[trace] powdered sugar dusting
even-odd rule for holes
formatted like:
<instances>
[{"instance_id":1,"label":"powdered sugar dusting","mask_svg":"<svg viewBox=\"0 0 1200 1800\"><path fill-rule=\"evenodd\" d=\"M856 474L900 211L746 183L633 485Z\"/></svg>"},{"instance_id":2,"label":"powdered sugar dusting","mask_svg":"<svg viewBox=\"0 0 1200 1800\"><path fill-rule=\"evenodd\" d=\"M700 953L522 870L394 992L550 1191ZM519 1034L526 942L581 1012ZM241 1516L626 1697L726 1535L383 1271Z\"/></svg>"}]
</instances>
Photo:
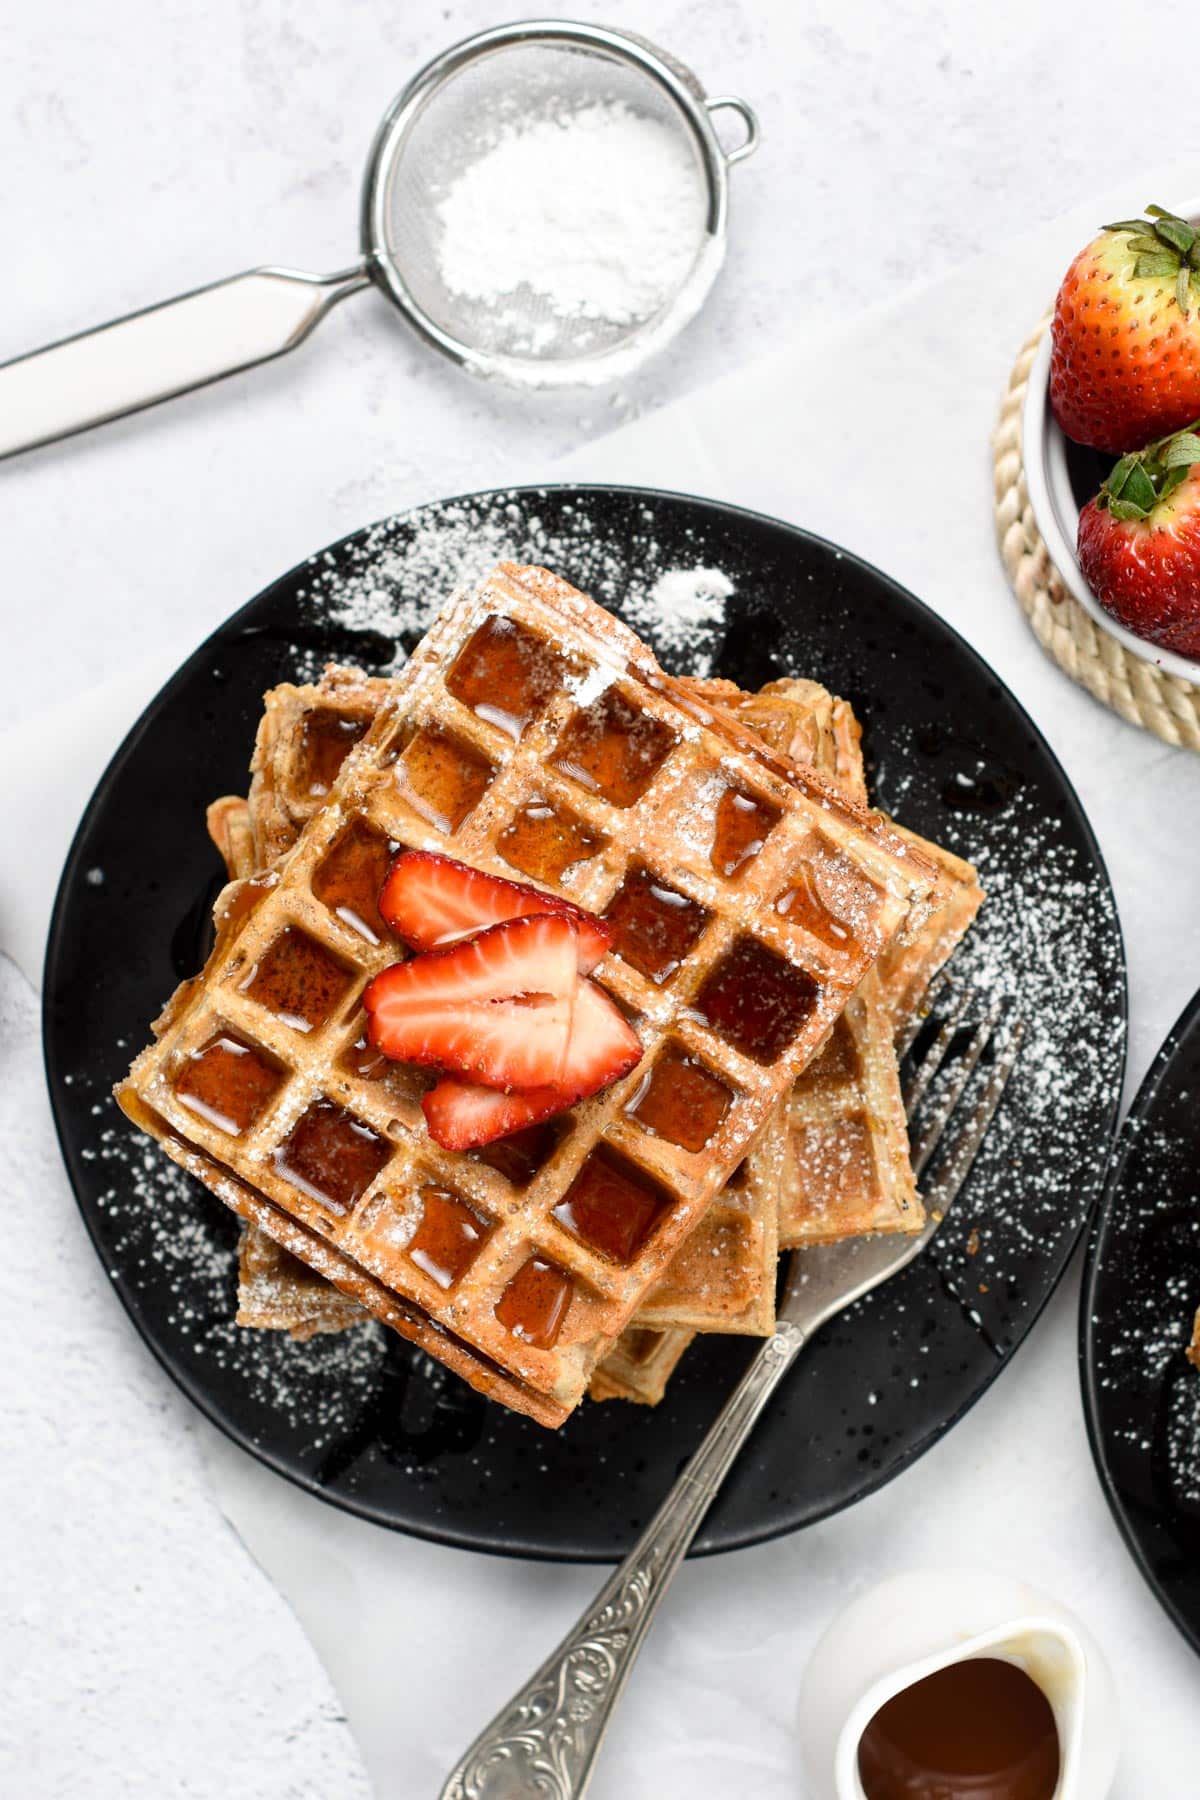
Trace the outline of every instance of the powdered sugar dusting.
<instances>
[{"instance_id":1,"label":"powdered sugar dusting","mask_svg":"<svg viewBox=\"0 0 1200 1800\"><path fill-rule=\"evenodd\" d=\"M1200 1372L1186 1357L1200 1295L1200 1205L1194 1079L1200 1064L1200 1036L1195 1025L1182 1038L1161 1078L1148 1077L1149 1101L1140 1098L1127 1126L1122 1164L1096 1253L1091 1322L1099 1433L1121 1492L1145 1492L1146 1506L1131 1523L1137 1533L1150 1529L1152 1513L1172 1511L1200 1524Z\"/></svg>"},{"instance_id":2,"label":"powdered sugar dusting","mask_svg":"<svg viewBox=\"0 0 1200 1800\"><path fill-rule=\"evenodd\" d=\"M625 611L634 628L654 637L661 654L668 658L687 658L688 673L706 677L712 671L712 649L722 633L725 621L725 601L735 592L733 581L720 569L699 567L688 569L671 569L660 575L649 592L632 595Z\"/></svg>"},{"instance_id":3,"label":"powdered sugar dusting","mask_svg":"<svg viewBox=\"0 0 1200 1800\"><path fill-rule=\"evenodd\" d=\"M482 346L524 356L592 349L602 327L631 326L660 313L687 279L705 235L707 195L686 136L620 102L606 98L533 117L526 110L504 120L499 131L451 182L437 206L439 272L451 294L484 304L473 322Z\"/></svg>"},{"instance_id":4,"label":"powdered sugar dusting","mask_svg":"<svg viewBox=\"0 0 1200 1800\"><path fill-rule=\"evenodd\" d=\"M736 590L733 580L719 568L677 565L678 532L669 551L658 540L653 509L645 507L635 528L618 542L595 518L587 501L556 507L557 523L546 524L537 505L537 494L503 492L430 505L407 517L379 522L345 550L323 552L313 559L298 596L311 613L351 634L364 634L362 657L387 674L400 666L441 607L458 588L479 580L504 559L543 564L609 608L617 608L668 663L700 676L710 673L724 634L727 602ZM315 650L300 650L296 679L314 679L325 657Z\"/></svg>"},{"instance_id":5,"label":"powdered sugar dusting","mask_svg":"<svg viewBox=\"0 0 1200 1800\"><path fill-rule=\"evenodd\" d=\"M238 1224L215 1198L201 1197L197 1185L150 1140L134 1133L121 1121L103 1127L91 1157L103 1163L112 1181L98 1196L98 1205L114 1227L112 1254L136 1292L145 1278L158 1291L165 1285L169 1298L167 1321L172 1333L187 1344L193 1361L210 1364L224 1382L239 1385L251 1401L275 1414L317 1451L339 1438L375 1389L385 1353L384 1328L373 1323L298 1344L283 1333L244 1330L235 1324ZM115 1101L97 1103L97 1114L116 1113Z\"/></svg>"}]
</instances>

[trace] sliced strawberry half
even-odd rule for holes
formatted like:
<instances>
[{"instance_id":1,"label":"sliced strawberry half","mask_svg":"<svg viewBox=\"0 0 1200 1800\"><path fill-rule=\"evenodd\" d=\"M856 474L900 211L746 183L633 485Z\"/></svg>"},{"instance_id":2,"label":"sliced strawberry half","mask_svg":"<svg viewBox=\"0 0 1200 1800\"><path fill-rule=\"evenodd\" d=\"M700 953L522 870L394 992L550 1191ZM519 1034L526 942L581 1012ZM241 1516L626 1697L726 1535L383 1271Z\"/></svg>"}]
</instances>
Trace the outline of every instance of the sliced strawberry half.
<instances>
[{"instance_id":1,"label":"sliced strawberry half","mask_svg":"<svg viewBox=\"0 0 1200 1800\"><path fill-rule=\"evenodd\" d=\"M444 1148L456 1150L476 1149L550 1117L628 1074L641 1058L642 1048L636 1034L609 997L589 979L580 980L567 1052L560 1080L544 1088L507 1093L446 1076L422 1100L422 1107L431 1136Z\"/></svg>"},{"instance_id":2,"label":"sliced strawberry half","mask_svg":"<svg viewBox=\"0 0 1200 1800\"><path fill-rule=\"evenodd\" d=\"M642 1058L642 1044L635 1031L607 993L591 980L581 979L578 986L570 1035L562 1068L556 1085L567 1097L567 1105L590 1095L626 1075Z\"/></svg>"},{"instance_id":3,"label":"sliced strawberry half","mask_svg":"<svg viewBox=\"0 0 1200 1800\"><path fill-rule=\"evenodd\" d=\"M578 991L578 933L573 921L560 915L539 915L494 926L465 941L389 967L374 978L363 995L370 1041L388 1057L417 1064L431 1064L469 1075L492 1087L539 1088L557 1082L565 1065Z\"/></svg>"},{"instance_id":4,"label":"sliced strawberry half","mask_svg":"<svg viewBox=\"0 0 1200 1800\"><path fill-rule=\"evenodd\" d=\"M393 860L379 898L379 912L397 936L417 951L435 950L484 928L510 920L544 914L560 915L574 920L579 930L579 971L588 974L611 945L611 930L602 920L558 896L474 869L437 853L413 850L402 852Z\"/></svg>"},{"instance_id":5,"label":"sliced strawberry half","mask_svg":"<svg viewBox=\"0 0 1200 1800\"><path fill-rule=\"evenodd\" d=\"M484 1146L540 1122L564 1110L567 1103L557 1087L506 1092L448 1076L422 1097L421 1105L431 1137L444 1148L461 1151Z\"/></svg>"}]
</instances>

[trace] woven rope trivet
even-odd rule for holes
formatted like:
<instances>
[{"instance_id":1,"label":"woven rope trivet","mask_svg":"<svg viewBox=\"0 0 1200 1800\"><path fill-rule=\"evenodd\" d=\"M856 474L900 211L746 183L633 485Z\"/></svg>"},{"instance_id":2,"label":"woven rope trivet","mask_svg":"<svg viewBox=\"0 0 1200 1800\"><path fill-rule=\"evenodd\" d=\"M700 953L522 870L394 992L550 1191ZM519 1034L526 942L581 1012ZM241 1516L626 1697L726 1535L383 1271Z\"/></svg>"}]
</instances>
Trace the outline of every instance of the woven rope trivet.
<instances>
[{"instance_id":1,"label":"woven rope trivet","mask_svg":"<svg viewBox=\"0 0 1200 1800\"><path fill-rule=\"evenodd\" d=\"M1072 678L1128 722L1143 727L1170 744L1200 750L1200 687L1137 657L1101 628L1064 588L1035 522L1026 487L1021 444L1021 418L1029 371L1050 318L1047 313L1024 344L1012 372L993 439L995 521L1000 553L1017 599L1044 650Z\"/></svg>"}]
</instances>

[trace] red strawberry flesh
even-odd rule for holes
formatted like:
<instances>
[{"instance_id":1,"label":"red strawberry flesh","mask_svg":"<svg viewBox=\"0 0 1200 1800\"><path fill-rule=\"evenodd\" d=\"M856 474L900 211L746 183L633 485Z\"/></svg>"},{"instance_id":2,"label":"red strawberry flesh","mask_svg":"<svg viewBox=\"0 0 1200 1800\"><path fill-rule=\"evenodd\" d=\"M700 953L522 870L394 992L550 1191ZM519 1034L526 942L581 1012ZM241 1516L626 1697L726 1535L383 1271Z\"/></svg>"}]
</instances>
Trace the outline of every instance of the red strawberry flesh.
<instances>
[{"instance_id":1,"label":"red strawberry flesh","mask_svg":"<svg viewBox=\"0 0 1200 1800\"><path fill-rule=\"evenodd\" d=\"M486 873L434 852L403 850L392 862L379 899L379 912L398 937L416 951L435 950L489 926L534 915L559 915L573 920L578 928L579 973L588 974L609 948L612 934L604 922L562 897Z\"/></svg>"},{"instance_id":2,"label":"red strawberry flesh","mask_svg":"<svg viewBox=\"0 0 1200 1800\"><path fill-rule=\"evenodd\" d=\"M1200 413L1200 239L1191 223L1158 207L1148 207L1146 218L1126 220L1107 227L1075 257L1059 289L1051 328L1050 397L1053 413L1065 434L1079 443L1118 454L1179 428Z\"/></svg>"},{"instance_id":3,"label":"red strawberry flesh","mask_svg":"<svg viewBox=\"0 0 1200 1800\"><path fill-rule=\"evenodd\" d=\"M448 1068L494 1087L535 1088L555 1083L563 1072L580 983L578 972L578 932L572 920L560 915L537 915L494 926L465 941L424 954L380 972L367 987L362 1000L368 1014L368 1036L375 1047L396 1060Z\"/></svg>"},{"instance_id":4,"label":"red strawberry flesh","mask_svg":"<svg viewBox=\"0 0 1200 1800\"><path fill-rule=\"evenodd\" d=\"M590 980L580 980L574 1018L561 1079L543 1089L504 1094L477 1084L446 1077L421 1100L430 1135L446 1149L461 1150L480 1147L550 1117L618 1080L634 1068L643 1053L637 1035L607 995Z\"/></svg>"},{"instance_id":5,"label":"red strawberry flesh","mask_svg":"<svg viewBox=\"0 0 1200 1800\"><path fill-rule=\"evenodd\" d=\"M1200 656L1200 434L1187 430L1120 460L1102 489L1080 514L1077 549L1081 571L1104 609L1128 629L1153 644L1189 657Z\"/></svg>"},{"instance_id":6,"label":"red strawberry flesh","mask_svg":"<svg viewBox=\"0 0 1200 1800\"><path fill-rule=\"evenodd\" d=\"M460 1151L482 1147L539 1123L566 1109L560 1090L552 1086L535 1090L504 1092L447 1076L423 1097L421 1103L431 1137L443 1148Z\"/></svg>"}]
</instances>

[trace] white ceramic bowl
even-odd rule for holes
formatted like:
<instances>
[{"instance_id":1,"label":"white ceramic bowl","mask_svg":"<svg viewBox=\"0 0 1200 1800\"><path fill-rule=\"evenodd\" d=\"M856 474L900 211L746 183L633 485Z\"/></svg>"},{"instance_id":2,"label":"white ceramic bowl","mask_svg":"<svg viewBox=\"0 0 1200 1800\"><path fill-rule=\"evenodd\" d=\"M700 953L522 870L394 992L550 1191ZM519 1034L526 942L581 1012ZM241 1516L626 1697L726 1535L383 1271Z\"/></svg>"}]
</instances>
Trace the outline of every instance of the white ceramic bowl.
<instances>
[{"instance_id":1,"label":"white ceramic bowl","mask_svg":"<svg viewBox=\"0 0 1200 1800\"><path fill-rule=\"evenodd\" d=\"M1066 589L1100 626L1135 656L1189 682L1200 684L1200 661L1163 649L1130 632L1104 610L1084 579L1076 557L1079 514L1068 472L1068 443L1055 420L1049 402L1049 370L1052 334L1047 328L1030 372L1022 415L1023 456L1026 484L1036 524ZM1200 204L1185 211L1188 218L1200 213Z\"/></svg>"}]
</instances>

